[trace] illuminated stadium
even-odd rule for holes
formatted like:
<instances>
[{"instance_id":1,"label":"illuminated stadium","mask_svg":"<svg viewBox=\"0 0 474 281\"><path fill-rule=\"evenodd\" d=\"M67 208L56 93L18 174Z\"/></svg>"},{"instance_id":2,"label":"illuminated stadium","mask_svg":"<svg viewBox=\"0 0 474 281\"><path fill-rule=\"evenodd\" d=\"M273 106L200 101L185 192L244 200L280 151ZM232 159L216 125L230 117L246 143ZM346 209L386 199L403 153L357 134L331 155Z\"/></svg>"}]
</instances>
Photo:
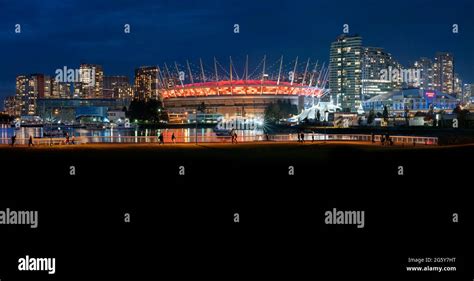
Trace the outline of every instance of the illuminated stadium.
<instances>
[{"instance_id":1,"label":"illuminated stadium","mask_svg":"<svg viewBox=\"0 0 474 281\"><path fill-rule=\"evenodd\" d=\"M166 64L158 70L160 88L159 93L170 116L177 116L191 113L204 104L207 113L228 116L236 116L259 117L263 116L265 108L269 105L278 101L289 102L298 106L299 111L314 104L314 100L323 96L329 91L325 88L329 71L325 66L308 59L302 62L297 57L285 62L282 56L270 64L265 56L255 65L250 68L248 57L244 58L241 68L235 66L231 57L225 68L214 58L212 67L206 67L199 58L198 65L194 65L187 60L184 66L174 63L172 68Z\"/></svg>"}]
</instances>

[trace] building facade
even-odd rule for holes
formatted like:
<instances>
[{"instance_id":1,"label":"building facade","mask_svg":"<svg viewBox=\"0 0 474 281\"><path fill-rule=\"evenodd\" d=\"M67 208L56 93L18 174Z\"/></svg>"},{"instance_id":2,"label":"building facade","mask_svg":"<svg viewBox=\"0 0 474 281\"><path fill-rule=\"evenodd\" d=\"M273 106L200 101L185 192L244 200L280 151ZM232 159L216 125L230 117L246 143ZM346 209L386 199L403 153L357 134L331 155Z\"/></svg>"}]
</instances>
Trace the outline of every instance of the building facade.
<instances>
[{"instance_id":1,"label":"building facade","mask_svg":"<svg viewBox=\"0 0 474 281\"><path fill-rule=\"evenodd\" d=\"M463 102L467 103L471 102L472 98L474 98L474 84L464 84L463 87Z\"/></svg>"},{"instance_id":2,"label":"building facade","mask_svg":"<svg viewBox=\"0 0 474 281\"><path fill-rule=\"evenodd\" d=\"M73 124L82 123L83 121L92 122L102 122L107 121L109 111L122 111L123 107L128 107L129 103L125 100L119 99L75 99L71 98L67 99L48 99L37 99L37 115L48 123Z\"/></svg>"},{"instance_id":3,"label":"building facade","mask_svg":"<svg viewBox=\"0 0 474 281\"><path fill-rule=\"evenodd\" d=\"M129 78L126 76L104 76L104 85L103 94L104 98L115 98L128 99L133 98L133 91L131 86L129 82Z\"/></svg>"},{"instance_id":4,"label":"building facade","mask_svg":"<svg viewBox=\"0 0 474 281\"><path fill-rule=\"evenodd\" d=\"M438 52L436 54L434 63L433 67L433 71L434 89L441 92L445 93L450 94L454 93L454 83L455 85L454 76L454 59L452 54L444 52Z\"/></svg>"},{"instance_id":5,"label":"building facade","mask_svg":"<svg viewBox=\"0 0 474 281\"><path fill-rule=\"evenodd\" d=\"M457 97L459 101L462 101L463 99L463 85L462 80L458 74L456 73L455 72L454 77L453 94Z\"/></svg>"},{"instance_id":6,"label":"building facade","mask_svg":"<svg viewBox=\"0 0 474 281\"><path fill-rule=\"evenodd\" d=\"M103 98L103 89L104 85L103 84L104 74L103 69L101 65L93 64L80 64L80 82L81 87L78 96L81 98Z\"/></svg>"},{"instance_id":7,"label":"building facade","mask_svg":"<svg viewBox=\"0 0 474 281\"><path fill-rule=\"evenodd\" d=\"M458 105L458 101L453 96L433 90L413 89L403 89L405 90L396 91L386 94L379 95L368 100L363 103L364 109L366 111L373 110L377 112L383 112L385 105L390 111L394 112L403 113L406 109L413 112L422 111L428 111L431 107L435 110L452 110Z\"/></svg>"},{"instance_id":8,"label":"building facade","mask_svg":"<svg viewBox=\"0 0 474 281\"><path fill-rule=\"evenodd\" d=\"M5 113L11 116L18 117L21 115L21 105L20 100L16 97L18 96L9 96L4 99L4 107Z\"/></svg>"},{"instance_id":9,"label":"building facade","mask_svg":"<svg viewBox=\"0 0 474 281\"><path fill-rule=\"evenodd\" d=\"M51 85L51 77L43 74L32 74L30 75L20 75L16 77L16 97L18 104L20 108L20 115L34 115L36 110L36 100L40 98L46 98L50 96L52 88Z\"/></svg>"},{"instance_id":10,"label":"building facade","mask_svg":"<svg viewBox=\"0 0 474 281\"><path fill-rule=\"evenodd\" d=\"M413 64L414 68L420 71L420 76L419 87L420 89L429 90L433 90L435 89L434 84L434 77L433 62L430 58L422 57Z\"/></svg>"},{"instance_id":11,"label":"building facade","mask_svg":"<svg viewBox=\"0 0 474 281\"><path fill-rule=\"evenodd\" d=\"M51 82L51 93L49 97L50 98L70 98L71 96L71 84L66 82L59 82L52 79Z\"/></svg>"},{"instance_id":12,"label":"building facade","mask_svg":"<svg viewBox=\"0 0 474 281\"><path fill-rule=\"evenodd\" d=\"M159 92L158 94L159 88L158 75L159 71L157 66L145 66L141 67L135 69L134 98L143 100L150 99L159 99Z\"/></svg>"},{"instance_id":13,"label":"building facade","mask_svg":"<svg viewBox=\"0 0 474 281\"><path fill-rule=\"evenodd\" d=\"M362 66L362 93L361 97L362 101L366 100L378 95L390 92L397 89L400 89L401 85L400 79L393 80L383 79L381 76L382 71L387 71L390 69L400 69L400 64L393 59L393 57L382 48L374 47L363 47Z\"/></svg>"},{"instance_id":14,"label":"building facade","mask_svg":"<svg viewBox=\"0 0 474 281\"><path fill-rule=\"evenodd\" d=\"M358 36L341 35L331 44L330 51L330 61L329 86L331 91L331 95L334 101L341 107L343 111L350 112L355 112L360 107L361 99L362 77L361 63L362 53L362 37Z\"/></svg>"}]
</instances>

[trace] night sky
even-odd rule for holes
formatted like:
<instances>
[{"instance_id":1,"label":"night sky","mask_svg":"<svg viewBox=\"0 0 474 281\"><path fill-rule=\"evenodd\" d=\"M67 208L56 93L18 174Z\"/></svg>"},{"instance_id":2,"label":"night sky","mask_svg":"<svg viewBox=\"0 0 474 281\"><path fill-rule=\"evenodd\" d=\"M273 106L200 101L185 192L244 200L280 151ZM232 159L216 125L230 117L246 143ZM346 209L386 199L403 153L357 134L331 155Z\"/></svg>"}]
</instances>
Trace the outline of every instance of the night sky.
<instances>
[{"instance_id":1,"label":"night sky","mask_svg":"<svg viewBox=\"0 0 474 281\"><path fill-rule=\"evenodd\" d=\"M427 1L417 0L404 1L341 1L329 0L285 1L273 0L231 1L227 0L217 1L192 0L188 1L122 1L118 0L74 1L12 1L0 0L0 99L15 92L15 76L19 74L42 73L53 75L55 70L64 66L77 67L81 62L103 64L105 75L128 75L132 82L134 68L141 65L154 65L189 59L195 62L201 57L211 65L213 56L226 61L230 55L237 60L248 54L252 59L260 58L265 54L276 61L281 54L291 59L297 55L304 60L308 57L328 62L330 44L342 31L342 24L350 24L350 33L362 35L364 46L383 47L405 66L422 56L434 57L436 51L448 51L454 54L456 71L466 83L474 83L474 0ZM123 33L124 24L131 24L131 34ZM14 34L15 24L21 24L22 34ZM459 24L459 34L452 34L453 23ZM240 34L234 34L234 24L240 24Z\"/></svg>"}]
</instances>

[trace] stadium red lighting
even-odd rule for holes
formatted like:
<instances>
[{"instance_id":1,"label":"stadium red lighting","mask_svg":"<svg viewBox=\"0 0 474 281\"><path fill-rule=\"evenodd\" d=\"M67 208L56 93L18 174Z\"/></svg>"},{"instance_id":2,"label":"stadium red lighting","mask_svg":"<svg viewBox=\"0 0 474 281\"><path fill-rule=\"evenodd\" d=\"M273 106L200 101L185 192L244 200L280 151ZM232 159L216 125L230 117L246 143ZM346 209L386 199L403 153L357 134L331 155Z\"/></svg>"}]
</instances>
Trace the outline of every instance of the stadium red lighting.
<instances>
[{"instance_id":1,"label":"stadium red lighting","mask_svg":"<svg viewBox=\"0 0 474 281\"><path fill-rule=\"evenodd\" d=\"M163 89L161 94L164 99L171 98L197 97L208 96L225 96L238 95L242 96L253 95L288 95L317 96L321 95L321 90L318 88L300 84L287 82L280 82L269 80L264 81L258 80L225 80L225 81L197 83L187 84L180 86L179 85L171 89Z\"/></svg>"}]
</instances>

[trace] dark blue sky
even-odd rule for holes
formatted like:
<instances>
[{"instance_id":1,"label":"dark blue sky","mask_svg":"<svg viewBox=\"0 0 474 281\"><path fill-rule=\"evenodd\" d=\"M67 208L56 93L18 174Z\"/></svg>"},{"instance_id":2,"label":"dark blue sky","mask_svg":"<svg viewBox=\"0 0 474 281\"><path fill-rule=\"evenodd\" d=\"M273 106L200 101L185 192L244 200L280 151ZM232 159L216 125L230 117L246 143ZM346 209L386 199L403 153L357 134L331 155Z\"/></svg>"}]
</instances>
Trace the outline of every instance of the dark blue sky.
<instances>
[{"instance_id":1,"label":"dark blue sky","mask_svg":"<svg viewBox=\"0 0 474 281\"><path fill-rule=\"evenodd\" d=\"M14 93L16 74L43 73L53 75L55 70L64 66L77 67L82 62L102 64L106 75L127 75L132 78L134 68L141 65L152 65L202 58L211 64L213 55L226 61L229 55L238 58L249 54L251 58L260 58L265 54L276 59L282 54L286 57L300 56L304 60L308 57L322 61L329 61L329 44L341 33L343 24L350 24L350 33L362 35L365 46L383 47L403 64L407 64L422 56L433 57L436 51L448 51L454 53L456 70L465 82L474 83L474 0L427 1L423 0L374 1L297 0L207 1L200 0L144 1L101 0L89 1L12 1L0 0L0 98ZM459 24L459 34L452 34L451 27L453 23ZM22 28L22 34L14 34L14 27L18 22ZM123 31L124 24L131 24L131 33L126 35ZM232 26L236 23L240 25L240 34L234 34Z\"/></svg>"}]
</instances>

